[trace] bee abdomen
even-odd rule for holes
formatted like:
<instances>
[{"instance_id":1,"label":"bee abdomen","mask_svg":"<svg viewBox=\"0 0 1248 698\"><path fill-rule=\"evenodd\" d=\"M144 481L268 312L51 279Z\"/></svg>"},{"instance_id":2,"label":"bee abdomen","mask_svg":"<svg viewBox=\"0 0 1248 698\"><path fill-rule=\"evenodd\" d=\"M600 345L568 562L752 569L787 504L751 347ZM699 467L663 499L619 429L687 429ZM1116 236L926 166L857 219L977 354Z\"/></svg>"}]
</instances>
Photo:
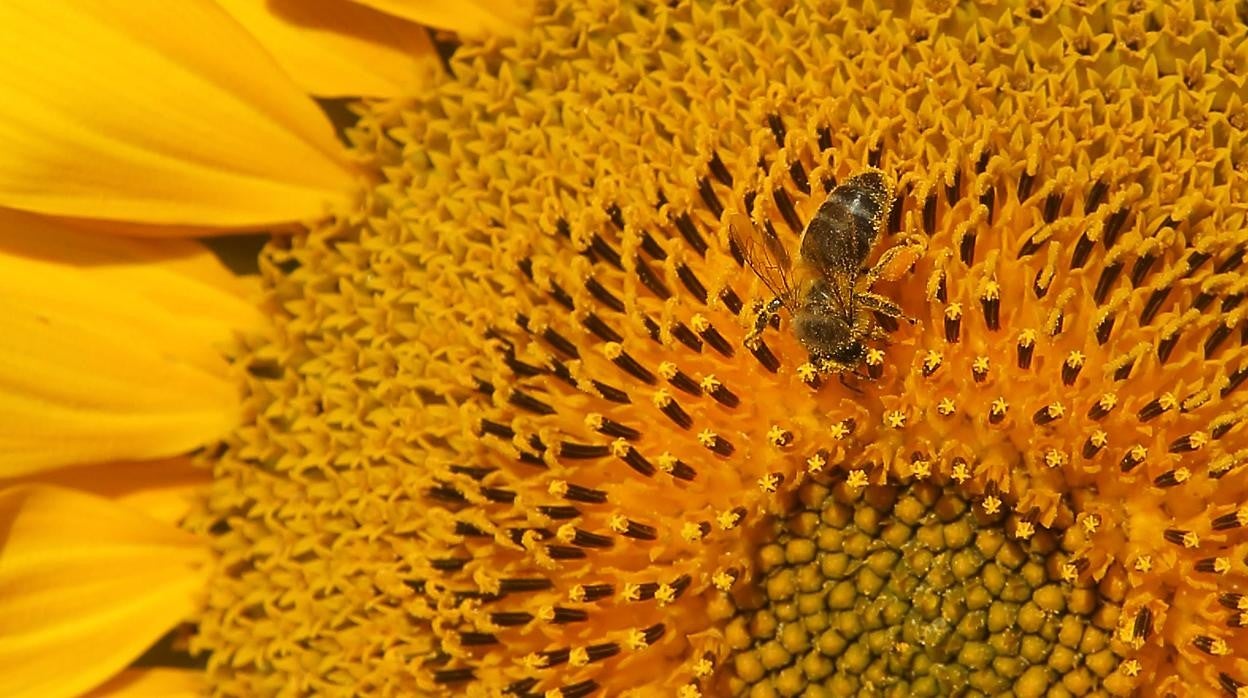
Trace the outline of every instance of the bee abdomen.
<instances>
[{"instance_id":1,"label":"bee abdomen","mask_svg":"<svg viewBox=\"0 0 1248 698\"><path fill-rule=\"evenodd\" d=\"M833 189L810 221L802 241L801 254L803 259L822 269L834 269L855 275L868 256L879 233L880 223L887 215L890 202L887 185L881 172L869 171L852 177Z\"/></svg>"}]
</instances>

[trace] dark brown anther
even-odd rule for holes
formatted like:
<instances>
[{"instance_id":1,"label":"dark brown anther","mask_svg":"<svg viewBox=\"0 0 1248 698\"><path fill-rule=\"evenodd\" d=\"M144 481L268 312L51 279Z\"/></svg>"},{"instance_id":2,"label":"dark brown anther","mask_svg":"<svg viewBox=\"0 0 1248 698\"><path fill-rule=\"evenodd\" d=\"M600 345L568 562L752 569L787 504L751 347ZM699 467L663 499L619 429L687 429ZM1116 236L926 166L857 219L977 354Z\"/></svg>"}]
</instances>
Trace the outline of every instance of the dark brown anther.
<instances>
[{"instance_id":1,"label":"dark brown anther","mask_svg":"<svg viewBox=\"0 0 1248 698\"><path fill-rule=\"evenodd\" d=\"M661 300L668 300L672 294L660 277L656 274L644 260L639 253L635 258L635 272L640 282Z\"/></svg>"},{"instance_id":2,"label":"dark brown anther","mask_svg":"<svg viewBox=\"0 0 1248 698\"><path fill-rule=\"evenodd\" d=\"M1247 516L1248 512L1241 511L1229 513L1216 518L1212 523L1213 530L1228 530L1238 528L1244 526L1244 520Z\"/></svg>"},{"instance_id":3,"label":"dark brown anther","mask_svg":"<svg viewBox=\"0 0 1248 698\"><path fill-rule=\"evenodd\" d=\"M736 408L740 403L739 397L723 384L715 381L715 384L707 391L709 395L719 403L730 408Z\"/></svg>"},{"instance_id":4,"label":"dark brown anther","mask_svg":"<svg viewBox=\"0 0 1248 698\"><path fill-rule=\"evenodd\" d=\"M498 644L498 638L491 633L477 632L460 632L460 643L465 646L482 646Z\"/></svg>"},{"instance_id":5,"label":"dark brown anther","mask_svg":"<svg viewBox=\"0 0 1248 698\"><path fill-rule=\"evenodd\" d=\"M680 405L675 399L667 399L660 407L661 411L678 426L683 429L689 429L693 424L693 419Z\"/></svg>"},{"instance_id":6,"label":"dark brown anther","mask_svg":"<svg viewBox=\"0 0 1248 698\"><path fill-rule=\"evenodd\" d=\"M1123 263L1119 260L1107 265L1103 268L1094 291L1094 300L1098 306L1104 303L1105 300L1121 272L1123 268Z\"/></svg>"},{"instance_id":7,"label":"dark brown anther","mask_svg":"<svg viewBox=\"0 0 1248 698\"><path fill-rule=\"evenodd\" d=\"M795 187L804 194L808 195L812 192L808 176L801 162L795 159L789 166L789 175Z\"/></svg>"},{"instance_id":8,"label":"dark brown anther","mask_svg":"<svg viewBox=\"0 0 1248 698\"><path fill-rule=\"evenodd\" d=\"M1063 384L1068 386L1073 385L1079 374L1083 365L1083 358L1067 357L1062 366L1061 377Z\"/></svg>"},{"instance_id":9,"label":"dark brown anther","mask_svg":"<svg viewBox=\"0 0 1248 698\"><path fill-rule=\"evenodd\" d=\"M676 321L670 326L669 330L672 336L682 344L695 352L701 353L704 342L690 329L682 322Z\"/></svg>"},{"instance_id":10,"label":"dark brown anther","mask_svg":"<svg viewBox=\"0 0 1248 698\"><path fill-rule=\"evenodd\" d=\"M558 457L576 460L599 458L609 455L611 451L609 445L601 444L582 444L568 441L564 441L559 443Z\"/></svg>"},{"instance_id":11,"label":"dark brown anther","mask_svg":"<svg viewBox=\"0 0 1248 698\"><path fill-rule=\"evenodd\" d=\"M600 433L608 436L630 440L635 440L641 437L641 432L633 428L603 416L597 430Z\"/></svg>"},{"instance_id":12,"label":"dark brown anther","mask_svg":"<svg viewBox=\"0 0 1248 698\"><path fill-rule=\"evenodd\" d=\"M631 446L627 446L627 449L622 457L625 462L636 471L642 475L648 477L652 476L656 471L655 467L639 452Z\"/></svg>"},{"instance_id":13,"label":"dark brown anther","mask_svg":"<svg viewBox=\"0 0 1248 698\"><path fill-rule=\"evenodd\" d=\"M972 374L973 380L977 383L983 383L988 374L986 363L985 365L979 362L972 363Z\"/></svg>"},{"instance_id":14,"label":"dark brown anther","mask_svg":"<svg viewBox=\"0 0 1248 698\"><path fill-rule=\"evenodd\" d=\"M1228 592L1219 595L1218 599L1220 604L1224 607L1231 610L1248 610L1248 604L1245 604L1244 595L1240 593Z\"/></svg>"},{"instance_id":15,"label":"dark brown anther","mask_svg":"<svg viewBox=\"0 0 1248 698\"><path fill-rule=\"evenodd\" d=\"M882 376L884 367L883 362L869 363L867 365L867 375L873 380L879 380Z\"/></svg>"},{"instance_id":16,"label":"dark brown anther","mask_svg":"<svg viewBox=\"0 0 1248 698\"><path fill-rule=\"evenodd\" d=\"M1020 369L1026 370L1030 368L1034 352L1035 345L1034 340L1026 338L1020 338L1017 347L1017 364Z\"/></svg>"},{"instance_id":17,"label":"dark brown anther","mask_svg":"<svg viewBox=\"0 0 1248 698\"><path fill-rule=\"evenodd\" d=\"M1103 246L1107 249L1111 248L1116 242L1130 214L1130 208L1123 208L1116 211L1108 217L1105 228L1102 240Z\"/></svg>"},{"instance_id":18,"label":"dark brown anther","mask_svg":"<svg viewBox=\"0 0 1248 698\"><path fill-rule=\"evenodd\" d=\"M1060 215L1063 198L1062 193L1054 191L1047 196L1044 203L1042 214L1044 222L1051 224Z\"/></svg>"},{"instance_id":19,"label":"dark brown anther","mask_svg":"<svg viewBox=\"0 0 1248 698\"><path fill-rule=\"evenodd\" d=\"M1129 356L1128 359L1119 366L1113 373L1113 379L1116 381L1123 381L1130 377L1131 372L1135 364L1135 358Z\"/></svg>"},{"instance_id":20,"label":"dark brown anther","mask_svg":"<svg viewBox=\"0 0 1248 698\"><path fill-rule=\"evenodd\" d=\"M602 341L607 342L621 342L623 337L619 334L594 313L591 312L586 315L582 322L583 327L589 331Z\"/></svg>"},{"instance_id":21,"label":"dark brown anther","mask_svg":"<svg viewBox=\"0 0 1248 698\"><path fill-rule=\"evenodd\" d=\"M1084 207L1084 211L1085 215L1092 213L1102 202L1108 190L1108 184L1101 179L1094 183L1085 200Z\"/></svg>"},{"instance_id":22,"label":"dark brown anther","mask_svg":"<svg viewBox=\"0 0 1248 698\"><path fill-rule=\"evenodd\" d=\"M490 623L504 627L522 626L530 622L534 619L533 614L524 612L511 611L513 612L492 612L490 615Z\"/></svg>"},{"instance_id":23,"label":"dark brown anther","mask_svg":"<svg viewBox=\"0 0 1248 698\"><path fill-rule=\"evenodd\" d=\"M951 315L948 311L945 313L944 322L944 329L946 342L952 344L959 342L961 319L960 311Z\"/></svg>"},{"instance_id":24,"label":"dark brown anther","mask_svg":"<svg viewBox=\"0 0 1248 698\"><path fill-rule=\"evenodd\" d=\"M989 184L979 196L979 201L981 205L985 207L987 211L986 222L991 225L993 221L995 213L995 205L996 195L995 188Z\"/></svg>"},{"instance_id":25,"label":"dark brown anther","mask_svg":"<svg viewBox=\"0 0 1248 698\"><path fill-rule=\"evenodd\" d=\"M480 428L483 435L487 434L495 436L505 440L512 440L515 436L515 432L507 425L487 419L481 419Z\"/></svg>"},{"instance_id":26,"label":"dark brown anther","mask_svg":"<svg viewBox=\"0 0 1248 698\"><path fill-rule=\"evenodd\" d=\"M1143 607L1137 612L1133 626L1133 636L1139 640L1147 640L1152 631L1152 611L1147 607Z\"/></svg>"},{"instance_id":27,"label":"dark brown anther","mask_svg":"<svg viewBox=\"0 0 1248 698\"><path fill-rule=\"evenodd\" d=\"M1054 409L1055 405L1051 405L1040 408L1033 415L1033 423L1040 425L1048 424L1058 419L1061 415L1060 409Z\"/></svg>"},{"instance_id":28,"label":"dark brown anther","mask_svg":"<svg viewBox=\"0 0 1248 698\"><path fill-rule=\"evenodd\" d=\"M1004 419L1007 411L999 409L998 410L995 405L990 408L988 417L989 423L995 425L1001 423Z\"/></svg>"},{"instance_id":29,"label":"dark brown anther","mask_svg":"<svg viewBox=\"0 0 1248 698\"><path fill-rule=\"evenodd\" d=\"M960 258L963 263L968 265L972 265L974 261L976 240L976 234L972 232L968 232L960 239L959 250Z\"/></svg>"},{"instance_id":30,"label":"dark brown anther","mask_svg":"<svg viewBox=\"0 0 1248 698\"><path fill-rule=\"evenodd\" d=\"M464 668L446 669L435 670L434 675L434 683L441 685L471 681L476 678L473 668L465 667Z\"/></svg>"},{"instance_id":31,"label":"dark brown anther","mask_svg":"<svg viewBox=\"0 0 1248 698\"><path fill-rule=\"evenodd\" d=\"M738 315L744 307L744 303L731 287L726 287L720 291L719 296L720 300L723 301L728 310L734 315Z\"/></svg>"},{"instance_id":32,"label":"dark brown anther","mask_svg":"<svg viewBox=\"0 0 1248 698\"><path fill-rule=\"evenodd\" d=\"M1180 335L1177 333L1164 338L1158 343L1157 350L1157 356L1160 363L1164 364L1168 359L1173 350L1176 345Z\"/></svg>"},{"instance_id":33,"label":"dark brown anther","mask_svg":"<svg viewBox=\"0 0 1248 698\"><path fill-rule=\"evenodd\" d=\"M1096 327L1095 335L1099 345L1104 345L1110 337L1115 321L1115 316L1110 312L1100 321Z\"/></svg>"},{"instance_id":34,"label":"dark brown anther","mask_svg":"<svg viewBox=\"0 0 1248 698\"><path fill-rule=\"evenodd\" d=\"M1231 698L1237 698L1241 695L1240 691L1246 684L1233 678L1224 672L1219 672L1219 683L1225 694Z\"/></svg>"},{"instance_id":35,"label":"dark brown anther","mask_svg":"<svg viewBox=\"0 0 1248 698\"><path fill-rule=\"evenodd\" d=\"M716 195L709 179L704 177L699 179L698 188L699 194L707 208L713 214L714 218L718 219L722 216L724 209L722 204Z\"/></svg>"},{"instance_id":36,"label":"dark brown anther","mask_svg":"<svg viewBox=\"0 0 1248 698\"><path fill-rule=\"evenodd\" d=\"M623 270L622 260L618 252L598 234L594 233L591 239L590 249L595 256L599 257L618 270Z\"/></svg>"},{"instance_id":37,"label":"dark brown anther","mask_svg":"<svg viewBox=\"0 0 1248 698\"><path fill-rule=\"evenodd\" d=\"M575 518L581 515L581 511L575 507L566 505L539 505L537 508L542 515L554 520L567 520Z\"/></svg>"},{"instance_id":38,"label":"dark brown anther","mask_svg":"<svg viewBox=\"0 0 1248 698\"><path fill-rule=\"evenodd\" d=\"M1182 484L1187 478L1187 470L1178 470L1172 469L1157 476L1154 480L1154 485L1161 488L1167 488L1176 486Z\"/></svg>"},{"instance_id":39,"label":"dark brown anther","mask_svg":"<svg viewBox=\"0 0 1248 698\"><path fill-rule=\"evenodd\" d=\"M621 533L624 536L638 540L647 541L652 541L657 539L657 530L652 526L630 520L627 523L627 529Z\"/></svg>"},{"instance_id":40,"label":"dark brown anther","mask_svg":"<svg viewBox=\"0 0 1248 698\"><path fill-rule=\"evenodd\" d=\"M1148 298L1142 311L1139 321L1141 325L1148 325L1154 320L1169 294L1171 289L1170 287L1166 287L1154 291Z\"/></svg>"},{"instance_id":41,"label":"dark brown anther","mask_svg":"<svg viewBox=\"0 0 1248 698\"><path fill-rule=\"evenodd\" d=\"M636 590L630 600L641 601L647 601L653 599L658 591L660 585L656 582L645 582L636 585Z\"/></svg>"},{"instance_id":42,"label":"dark brown anther","mask_svg":"<svg viewBox=\"0 0 1248 698\"><path fill-rule=\"evenodd\" d=\"M1163 532L1163 536L1166 541L1174 545L1185 546L1190 532L1182 529L1167 529Z\"/></svg>"},{"instance_id":43,"label":"dark brown anther","mask_svg":"<svg viewBox=\"0 0 1248 698\"><path fill-rule=\"evenodd\" d=\"M712 155L708 164L708 171L722 184L729 187L733 186L733 179L729 171L716 151Z\"/></svg>"},{"instance_id":44,"label":"dark brown anther","mask_svg":"<svg viewBox=\"0 0 1248 698\"><path fill-rule=\"evenodd\" d=\"M677 265L676 269L678 277L693 296L701 303L705 305L708 299L708 292L696 275L687 265L682 263Z\"/></svg>"},{"instance_id":45,"label":"dark brown anther","mask_svg":"<svg viewBox=\"0 0 1248 698\"><path fill-rule=\"evenodd\" d=\"M686 212L675 217L674 222L677 230L694 251L700 256L704 257L709 247L691 218ZM744 266L744 260L738 248L733 255L736 259L739 266Z\"/></svg>"},{"instance_id":46,"label":"dark brown anther","mask_svg":"<svg viewBox=\"0 0 1248 698\"><path fill-rule=\"evenodd\" d=\"M1000 299L996 296L981 298L981 306L988 330L997 331L1000 327Z\"/></svg>"},{"instance_id":47,"label":"dark brown anther","mask_svg":"<svg viewBox=\"0 0 1248 698\"><path fill-rule=\"evenodd\" d=\"M1200 635L1193 639L1193 645L1195 646L1203 652L1212 656L1216 656L1218 654L1215 650L1216 640L1210 636Z\"/></svg>"},{"instance_id":48,"label":"dark brown anther","mask_svg":"<svg viewBox=\"0 0 1248 698\"><path fill-rule=\"evenodd\" d=\"M640 248L650 257L658 261L663 261L668 257L667 253L655 240L649 232L644 230L640 232Z\"/></svg>"},{"instance_id":49,"label":"dark brown anther","mask_svg":"<svg viewBox=\"0 0 1248 698\"><path fill-rule=\"evenodd\" d=\"M1148 422L1172 408L1169 404L1164 404L1162 398L1156 398L1141 408L1137 414L1137 418L1142 422Z\"/></svg>"},{"instance_id":50,"label":"dark brown anther","mask_svg":"<svg viewBox=\"0 0 1248 698\"><path fill-rule=\"evenodd\" d=\"M937 200L935 194L929 194L924 203L922 218L923 226L926 234L930 236L934 234L936 229L936 222Z\"/></svg>"},{"instance_id":51,"label":"dark brown anther","mask_svg":"<svg viewBox=\"0 0 1248 698\"><path fill-rule=\"evenodd\" d=\"M652 385L657 382L655 375L641 364L624 350L620 350L617 356L611 359L614 364L635 378L647 384Z\"/></svg>"},{"instance_id":52,"label":"dark brown anther","mask_svg":"<svg viewBox=\"0 0 1248 698\"><path fill-rule=\"evenodd\" d=\"M1105 440L1099 440L1093 437L1089 437L1084 443L1082 449L1082 456L1086 459L1091 459L1097 455L1105 446Z\"/></svg>"},{"instance_id":53,"label":"dark brown anther","mask_svg":"<svg viewBox=\"0 0 1248 698\"><path fill-rule=\"evenodd\" d=\"M772 352L764 340L760 337L749 346L750 352L765 369L772 373L776 373L781 365L779 358Z\"/></svg>"},{"instance_id":54,"label":"dark brown anther","mask_svg":"<svg viewBox=\"0 0 1248 698\"><path fill-rule=\"evenodd\" d=\"M562 495L565 500L587 503L601 504L607 502L607 496L606 492L597 489L589 488L572 483L566 483L566 489Z\"/></svg>"},{"instance_id":55,"label":"dark brown anther","mask_svg":"<svg viewBox=\"0 0 1248 698\"><path fill-rule=\"evenodd\" d=\"M1072 256L1069 269L1074 270L1082 268L1086 263L1093 249L1094 244L1085 231L1076 243Z\"/></svg>"},{"instance_id":56,"label":"dark brown anther","mask_svg":"<svg viewBox=\"0 0 1248 698\"><path fill-rule=\"evenodd\" d=\"M665 633L665 624L659 623L646 628L643 632L644 637L647 645L651 645L661 639ZM675 587L675 582L671 585Z\"/></svg>"},{"instance_id":57,"label":"dark brown anther","mask_svg":"<svg viewBox=\"0 0 1248 698\"><path fill-rule=\"evenodd\" d=\"M1200 448L1204 443L1206 439L1205 435L1199 432L1195 432L1180 437L1171 442L1168 448L1170 453L1178 453L1194 451Z\"/></svg>"},{"instance_id":58,"label":"dark brown anther","mask_svg":"<svg viewBox=\"0 0 1248 698\"><path fill-rule=\"evenodd\" d=\"M1220 323L1212 331L1203 346L1204 358L1208 359L1212 357L1224 341L1231 335L1232 331L1225 323Z\"/></svg>"},{"instance_id":59,"label":"dark brown anther","mask_svg":"<svg viewBox=\"0 0 1248 698\"><path fill-rule=\"evenodd\" d=\"M702 390L698 383L682 371L678 370L669 378L669 383L674 387L688 394L695 396L702 396Z\"/></svg>"},{"instance_id":60,"label":"dark brown anther","mask_svg":"<svg viewBox=\"0 0 1248 698\"><path fill-rule=\"evenodd\" d=\"M1143 456L1139 453L1137 449L1130 449L1123 457L1120 462L1120 470L1124 473L1128 473L1144 461Z\"/></svg>"},{"instance_id":61,"label":"dark brown anther","mask_svg":"<svg viewBox=\"0 0 1248 698\"><path fill-rule=\"evenodd\" d=\"M735 353L732 346L719 332L715 327L708 322L703 330L699 334L708 344L720 354L726 357L732 357Z\"/></svg>"},{"instance_id":62,"label":"dark brown anther","mask_svg":"<svg viewBox=\"0 0 1248 698\"><path fill-rule=\"evenodd\" d=\"M610 385L594 379L591 383L597 391L601 397L615 403L624 404L630 404L631 400L628 394L622 390Z\"/></svg>"},{"instance_id":63,"label":"dark brown anther","mask_svg":"<svg viewBox=\"0 0 1248 698\"><path fill-rule=\"evenodd\" d=\"M797 235L801 235L805 227L797 213L792 200L787 191L783 188L777 188L773 190L773 199L782 218L793 233Z\"/></svg>"},{"instance_id":64,"label":"dark brown anther","mask_svg":"<svg viewBox=\"0 0 1248 698\"><path fill-rule=\"evenodd\" d=\"M1244 366L1237 370L1229 376L1227 384L1219 391L1220 397L1224 398L1236 389L1248 379L1248 366Z\"/></svg>"},{"instance_id":65,"label":"dark brown anther","mask_svg":"<svg viewBox=\"0 0 1248 698\"><path fill-rule=\"evenodd\" d=\"M552 559L559 560L577 560L586 559L588 556L585 550L576 547L563 545L548 545L546 548L547 553Z\"/></svg>"},{"instance_id":66,"label":"dark brown anther","mask_svg":"<svg viewBox=\"0 0 1248 698\"><path fill-rule=\"evenodd\" d=\"M1113 403L1106 404L1106 400L1102 399L1092 405L1087 412L1087 418L1094 420L1099 420L1108 415L1112 409L1117 405Z\"/></svg>"},{"instance_id":67,"label":"dark brown anther","mask_svg":"<svg viewBox=\"0 0 1248 698\"><path fill-rule=\"evenodd\" d=\"M588 654L590 662L601 662L605 659L616 656L620 653L620 647L618 642L603 642L585 647L585 654ZM580 696L587 696L597 690L599 684L595 683L593 688L578 694ZM564 687L562 696L569 696L568 687Z\"/></svg>"},{"instance_id":68,"label":"dark brown anther","mask_svg":"<svg viewBox=\"0 0 1248 698\"><path fill-rule=\"evenodd\" d=\"M1019 203L1024 202L1030 195L1035 179L1034 173L1029 173L1025 171L1020 175L1016 191L1016 198Z\"/></svg>"},{"instance_id":69,"label":"dark brown anther","mask_svg":"<svg viewBox=\"0 0 1248 698\"><path fill-rule=\"evenodd\" d=\"M670 472L671 476L677 479L685 481L692 481L696 478L697 472L691 467L682 461L678 459L672 464Z\"/></svg>"},{"instance_id":70,"label":"dark brown anther","mask_svg":"<svg viewBox=\"0 0 1248 698\"><path fill-rule=\"evenodd\" d=\"M714 435L711 441L707 447L716 454L722 457L729 457L734 453L735 449L733 445L726 439L722 436L718 435Z\"/></svg>"}]
</instances>

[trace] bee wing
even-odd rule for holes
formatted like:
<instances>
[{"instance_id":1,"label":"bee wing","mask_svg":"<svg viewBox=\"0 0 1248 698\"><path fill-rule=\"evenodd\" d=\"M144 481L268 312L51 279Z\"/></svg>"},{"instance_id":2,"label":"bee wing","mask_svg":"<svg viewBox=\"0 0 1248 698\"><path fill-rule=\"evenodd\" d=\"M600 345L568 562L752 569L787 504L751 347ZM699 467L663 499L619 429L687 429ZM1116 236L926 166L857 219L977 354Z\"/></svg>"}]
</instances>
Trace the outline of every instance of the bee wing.
<instances>
[{"instance_id":1,"label":"bee wing","mask_svg":"<svg viewBox=\"0 0 1248 698\"><path fill-rule=\"evenodd\" d=\"M756 226L745 214L738 213L732 217L731 232L733 238L737 243L747 264L757 277L763 281L767 288L791 310L795 310L798 304L792 281L792 260L782 241L769 228Z\"/></svg>"}]
</instances>

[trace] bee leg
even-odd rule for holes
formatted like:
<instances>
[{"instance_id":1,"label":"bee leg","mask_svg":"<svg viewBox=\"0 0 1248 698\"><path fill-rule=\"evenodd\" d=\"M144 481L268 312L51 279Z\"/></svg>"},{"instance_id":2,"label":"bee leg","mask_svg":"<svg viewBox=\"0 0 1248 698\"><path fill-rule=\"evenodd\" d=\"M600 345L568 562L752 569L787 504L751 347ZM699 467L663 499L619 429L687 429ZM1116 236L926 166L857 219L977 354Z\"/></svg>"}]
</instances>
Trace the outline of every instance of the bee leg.
<instances>
[{"instance_id":1,"label":"bee leg","mask_svg":"<svg viewBox=\"0 0 1248 698\"><path fill-rule=\"evenodd\" d=\"M864 272L862 282L868 289L880 278L891 280L899 278L916 262L923 253L923 243L916 244L900 243L884 251L874 266Z\"/></svg>"},{"instance_id":2,"label":"bee leg","mask_svg":"<svg viewBox=\"0 0 1248 698\"><path fill-rule=\"evenodd\" d=\"M745 343L747 347L752 347L756 346L767 326L778 314L783 305L782 298L776 297L758 310L756 317L754 328L745 338Z\"/></svg>"},{"instance_id":3,"label":"bee leg","mask_svg":"<svg viewBox=\"0 0 1248 698\"><path fill-rule=\"evenodd\" d=\"M866 309L877 312L889 317L902 319L911 324L915 324L917 320L906 315L896 303L886 297L868 291L855 294L855 302L860 304Z\"/></svg>"}]
</instances>

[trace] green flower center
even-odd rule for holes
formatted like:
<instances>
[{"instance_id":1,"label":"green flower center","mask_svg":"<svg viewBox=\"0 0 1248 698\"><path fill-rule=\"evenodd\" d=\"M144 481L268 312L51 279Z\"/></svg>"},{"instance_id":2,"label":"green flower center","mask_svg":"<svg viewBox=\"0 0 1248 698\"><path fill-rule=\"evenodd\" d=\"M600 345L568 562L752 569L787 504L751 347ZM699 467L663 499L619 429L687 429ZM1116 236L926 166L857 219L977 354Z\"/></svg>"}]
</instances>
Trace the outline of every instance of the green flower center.
<instances>
[{"instance_id":1,"label":"green flower center","mask_svg":"<svg viewBox=\"0 0 1248 698\"><path fill-rule=\"evenodd\" d=\"M1004 514L991 514L932 483L856 488L807 483L799 491L800 503L790 515L774 522L774 542L759 549L757 582L734 598L737 614L726 629L726 640L734 649L728 688L733 696L818 696L1085 695L1093 691L1123 694L1126 674L1139 669L1124 659L1114 632L1121 613L1121 586L1112 582L1098 586L1062 580L1069 557L1056 533L1043 529L1023 542L1007 535Z\"/></svg>"}]
</instances>

